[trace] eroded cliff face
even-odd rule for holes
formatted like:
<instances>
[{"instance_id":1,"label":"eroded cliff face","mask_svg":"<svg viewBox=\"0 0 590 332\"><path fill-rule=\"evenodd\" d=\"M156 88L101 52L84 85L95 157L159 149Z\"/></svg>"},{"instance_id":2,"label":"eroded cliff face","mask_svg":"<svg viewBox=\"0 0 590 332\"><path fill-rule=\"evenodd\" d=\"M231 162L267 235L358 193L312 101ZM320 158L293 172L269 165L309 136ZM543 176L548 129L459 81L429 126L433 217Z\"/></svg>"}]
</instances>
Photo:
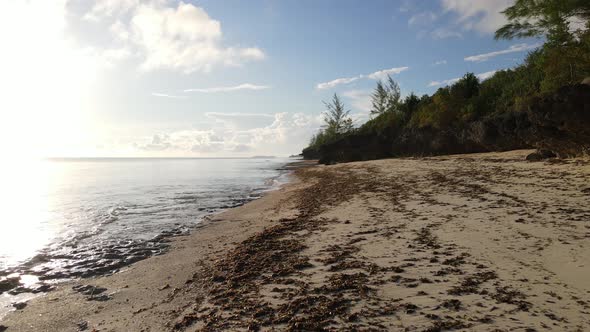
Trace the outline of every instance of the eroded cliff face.
<instances>
[{"instance_id":1,"label":"eroded cliff face","mask_svg":"<svg viewBox=\"0 0 590 332\"><path fill-rule=\"evenodd\" d=\"M590 154L590 85L580 84L563 87L553 94L532 98L523 109L492 115L480 120L471 122L459 127L442 130L430 127L416 128L406 128L398 132L392 131L379 135L363 134L353 134L318 149L307 149L303 151L303 156L308 159L320 159L320 163L329 163L376 159L399 156L417 156L502 151L527 148L534 148L551 151L560 157L572 157Z\"/></svg>"}]
</instances>

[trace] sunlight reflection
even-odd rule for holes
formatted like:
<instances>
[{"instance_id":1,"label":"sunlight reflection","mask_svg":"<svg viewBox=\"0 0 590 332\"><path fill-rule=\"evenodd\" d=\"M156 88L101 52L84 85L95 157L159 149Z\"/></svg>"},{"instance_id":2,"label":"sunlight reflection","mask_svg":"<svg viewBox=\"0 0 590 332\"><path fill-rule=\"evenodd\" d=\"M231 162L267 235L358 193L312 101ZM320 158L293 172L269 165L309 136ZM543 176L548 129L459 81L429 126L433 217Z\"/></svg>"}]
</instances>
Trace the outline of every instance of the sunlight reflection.
<instances>
[{"instance_id":1,"label":"sunlight reflection","mask_svg":"<svg viewBox=\"0 0 590 332\"><path fill-rule=\"evenodd\" d=\"M38 251L49 243L57 230L50 227L52 201L51 194L52 186L59 178L50 162L42 161L25 161L19 160L10 162L4 164L3 179L0 189L0 198L3 204L0 239L0 267L12 266L34 256Z\"/></svg>"}]
</instances>

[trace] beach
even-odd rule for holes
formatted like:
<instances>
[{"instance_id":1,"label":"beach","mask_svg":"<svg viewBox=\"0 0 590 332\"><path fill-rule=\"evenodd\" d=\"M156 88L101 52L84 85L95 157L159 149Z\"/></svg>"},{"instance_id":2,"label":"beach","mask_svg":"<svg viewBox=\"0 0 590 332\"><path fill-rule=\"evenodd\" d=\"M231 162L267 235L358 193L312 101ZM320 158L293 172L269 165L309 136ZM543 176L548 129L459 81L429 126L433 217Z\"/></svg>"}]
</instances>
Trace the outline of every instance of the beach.
<instances>
[{"instance_id":1,"label":"beach","mask_svg":"<svg viewBox=\"0 0 590 332\"><path fill-rule=\"evenodd\" d=\"M499 331L584 331L590 329L590 160L586 158L525 162L529 149L510 152L390 159L294 169L291 182L253 202L211 216L190 234L173 238L167 253L143 260L115 274L59 284L56 290L32 300L0 321L6 331L128 331L306 330L352 330L431 331L454 330Z\"/></svg>"}]
</instances>

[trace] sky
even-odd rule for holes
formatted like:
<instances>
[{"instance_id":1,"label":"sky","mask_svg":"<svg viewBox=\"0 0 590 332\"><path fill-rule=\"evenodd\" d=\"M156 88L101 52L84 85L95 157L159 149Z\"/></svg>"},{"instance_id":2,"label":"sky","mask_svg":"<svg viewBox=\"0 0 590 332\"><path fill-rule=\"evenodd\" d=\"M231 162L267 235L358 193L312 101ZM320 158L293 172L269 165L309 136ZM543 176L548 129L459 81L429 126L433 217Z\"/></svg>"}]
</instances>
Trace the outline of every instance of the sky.
<instances>
[{"instance_id":1,"label":"sky","mask_svg":"<svg viewBox=\"0 0 590 332\"><path fill-rule=\"evenodd\" d=\"M471 71L484 81L496 71L517 66L529 51L541 45L538 39L495 41L492 33L506 21L500 12L514 0L432 0L428 1L278 0L144 0L3 0L0 4L0 92L0 142L4 155L26 157L220 157L264 155L286 156L299 153L322 124L323 101L328 101L334 93L340 94L358 126L369 118L371 92L378 80L390 75L399 83L402 93L430 94Z\"/></svg>"}]
</instances>

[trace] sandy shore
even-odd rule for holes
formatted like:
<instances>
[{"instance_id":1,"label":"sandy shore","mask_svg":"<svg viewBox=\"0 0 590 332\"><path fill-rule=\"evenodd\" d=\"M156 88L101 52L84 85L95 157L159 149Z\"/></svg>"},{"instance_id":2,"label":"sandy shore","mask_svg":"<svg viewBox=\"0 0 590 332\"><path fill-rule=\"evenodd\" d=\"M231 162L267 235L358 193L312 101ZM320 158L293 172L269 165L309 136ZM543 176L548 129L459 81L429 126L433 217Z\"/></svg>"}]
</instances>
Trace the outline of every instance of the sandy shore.
<instances>
[{"instance_id":1,"label":"sandy shore","mask_svg":"<svg viewBox=\"0 0 590 332\"><path fill-rule=\"evenodd\" d=\"M523 160L529 151L508 152L424 158L393 159L300 169L296 171L297 180L279 190L251 203L216 216L190 235L176 238L169 253L142 261L117 274L60 285L58 289L32 301L24 308L8 315L0 324L8 327L7 331L79 331L314 330L347 330L438 331L456 329L483 331L590 331L590 160L574 160L530 163ZM86 289L72 289L81 285L97 286Z\"/></svg>"}]
</instances>

